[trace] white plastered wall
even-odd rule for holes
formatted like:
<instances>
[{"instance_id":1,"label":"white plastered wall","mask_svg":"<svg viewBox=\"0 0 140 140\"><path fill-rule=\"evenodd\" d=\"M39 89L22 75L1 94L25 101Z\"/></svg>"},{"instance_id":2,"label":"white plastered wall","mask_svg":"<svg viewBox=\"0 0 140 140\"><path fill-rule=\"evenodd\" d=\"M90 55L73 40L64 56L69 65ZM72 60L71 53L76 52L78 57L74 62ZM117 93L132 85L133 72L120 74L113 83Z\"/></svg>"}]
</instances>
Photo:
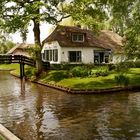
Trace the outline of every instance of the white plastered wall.
<instances>
[{"instance_id":1,"label":"white plastered wall","mask_svg":"<svg viewBox=\"0 0 140 140\"><path fill-rule=\"evenodd\" d=\"M56 62L51 61L50 63L53 64L68 63L69 61L69 51L81 51L82 61L81 63L88 64L94 63L94 50L105 50L100 48L94 47L96 48L92 47L61 47L57 41L53 41L49 43L45 43L41 52L42 53L44 53L44 50L57 49L58 49L58 61ZM45 61L44 59L43 61Z\"/></svg>"}]
</instances>

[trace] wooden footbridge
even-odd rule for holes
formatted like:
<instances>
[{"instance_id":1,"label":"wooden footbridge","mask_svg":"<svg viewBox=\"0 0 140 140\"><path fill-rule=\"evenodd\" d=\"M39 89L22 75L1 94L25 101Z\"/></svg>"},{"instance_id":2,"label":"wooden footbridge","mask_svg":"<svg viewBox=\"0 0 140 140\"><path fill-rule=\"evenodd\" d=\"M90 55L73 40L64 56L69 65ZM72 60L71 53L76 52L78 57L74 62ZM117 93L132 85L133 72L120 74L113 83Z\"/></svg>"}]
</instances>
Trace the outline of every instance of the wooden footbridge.
<instances>
[{"instance_id":1,"label":"wooden footbridge","mask_svg":"<svg viewBox=\"0 0 140 140\"><path fill-rule=\"evenodd\" d=\"M20 65L20 76L22 79L25 75L24 74L24 65L28 65L34 67L35 67L36 64L34 60L31 58L21 55L14 55L0 54L0 64L4 64L19 63ZM45 63L42 64L46 67L49 67L49 62Z\"/></svg>"}]
</instances>

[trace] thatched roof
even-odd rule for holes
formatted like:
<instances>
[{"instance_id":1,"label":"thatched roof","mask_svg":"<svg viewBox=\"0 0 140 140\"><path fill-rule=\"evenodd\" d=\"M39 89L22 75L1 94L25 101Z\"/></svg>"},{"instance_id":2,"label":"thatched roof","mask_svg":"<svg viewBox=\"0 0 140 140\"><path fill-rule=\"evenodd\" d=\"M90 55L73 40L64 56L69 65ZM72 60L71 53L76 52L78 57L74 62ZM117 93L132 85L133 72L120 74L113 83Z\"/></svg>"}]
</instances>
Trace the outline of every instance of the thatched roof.
<instances>
[{"instance_id":1,"label":"thatched roof","mask_svg":"<svg viewBox=\"0 0 140 140\"><path fill-rule=\"evenodd\" d=\"M121 42L123 42L123 38L116 33L112 32L114 31L106 30L102 30L98 38L99 38L100 41L108 48L109 48L114 51L121 52L122 50L123 43Z\"/></svg>"},{"instance_id":2,"label":"thatched roof","mask_svg":"<svg viewBox=\"0 0 140 140\"><path fill-rule=\"evenodd\" d=\"M55 28L55 29L43 42L43 44L47 42L58 41L61 47L95 47L107 49L110 49L114 51L120 51L121 49L122 43L122 37L121 37L117 34L111 31L105 30L101 31L99 34L99 36L96 36L92 31L85 29L81 29L80 27L74 26L60 26L60 25ZM80 33L84 34L85 38L84 42L73 42L72 39L72 33Z\"/></svg>"},{"instance_id":3,"label":"thatched roof","mask_svg":"<svg viewBox=\"0 0 140 140\"><path fill-rule=\"evenodd\" d=\"M26 50L27 48L31 48L34 47L34 44L18 43L17 43L15 47L13 47L9 52L8 50L7 54L11 54L22 55L29 57L30 57L30 56Z\"/></svg>"}]
</instances>

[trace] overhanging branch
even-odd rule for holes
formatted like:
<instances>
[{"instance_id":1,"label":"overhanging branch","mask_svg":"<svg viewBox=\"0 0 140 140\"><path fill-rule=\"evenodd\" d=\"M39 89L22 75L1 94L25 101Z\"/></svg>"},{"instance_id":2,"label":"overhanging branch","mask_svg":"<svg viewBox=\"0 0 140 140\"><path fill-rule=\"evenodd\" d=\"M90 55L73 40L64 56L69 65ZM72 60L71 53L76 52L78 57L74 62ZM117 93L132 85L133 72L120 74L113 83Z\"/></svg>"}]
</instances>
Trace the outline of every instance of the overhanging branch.
<instances>
[{"instance_id":1,"label":"overhanging branch","mask_svg":"<svg viewBox=\"0 0 140 140\"><path fill-rule=\"evenodd\" d=\"M72 15L65 15L67 16L63 16L58 20L57 21L58 23L62 21L62 20L67 18L71 16Z\"/></svg>"}]
</instances>

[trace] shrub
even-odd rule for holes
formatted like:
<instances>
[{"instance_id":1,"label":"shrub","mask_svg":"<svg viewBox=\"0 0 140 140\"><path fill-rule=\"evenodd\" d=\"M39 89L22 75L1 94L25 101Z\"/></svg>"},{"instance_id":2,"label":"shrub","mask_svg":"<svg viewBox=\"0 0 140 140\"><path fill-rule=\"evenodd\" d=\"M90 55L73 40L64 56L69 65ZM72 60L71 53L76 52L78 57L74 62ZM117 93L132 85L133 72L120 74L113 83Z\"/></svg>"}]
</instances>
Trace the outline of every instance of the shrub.
<instances>
[{"instance_id":1,"label":"shrub","mask_svg":"<svg viewBox=\"0 0 140 140\"><path fill-rule=\"evenodd\" d=\"M28 67L27 67L25 71L25 75L30 78L32 77L36 77L37 75L37 69L36 68Z\"/></svg>"},{"instance_id":2,"label":"shrub","mask_svg":"<svg viewBox=\"0 0 140 140\"><path fill-rule=\"evenodd\" d=\"M121 62L117 64L116 65L116 69L114 69L118 72L124 73L128 72L129 68L133 67L134 66L133 63L129 62Z\"/></svg>"},{"instance_id":3,"label":"shrub","mask_svg":"<svg viewBox=\"0 0 140 140\"><path fill-rule=\"evenodd\" d=\"M109 74L108 69L108 67L98 67L100 68L96 70L94 69L91 71L91 75L94 76L98 77L99 76L107 76Z\"/></svg>"},{"instance_id":4,"label":"shrub","mask_svg":"<svg viewBox=\"0 0 140 140\"><path fill-rule=\"evenodd\" d=\"M58 82L64 79L69 77L68 71L61 70L59 71L53 71L48 73L48 76L47 80L52 81Z\"/></svg>"},{"instance_id":5,"label":"shrub","mask_svg":"<svg viewBox=\"0 0 140 140\"><path fill-rule=\"evenodd\" d=\"M136 68L140 68L140 60L133 62Z\"/></svg>"},{"instance_id":6,"label":"shrub","mask_svg":"<svg viewBox=\"0 0 140 140\"><path fill-rule=\"evenodd\" d=\"M90 75L91 74L91 70L88 68L84 66L77 66L75 67L70 70L70 74L74 77L85 77Z\"/></svg>"},{"instance_id":7,"label":"shrub","mask_svg":"<svg viewBox=\"0 0 140 140\"><path fill-rule=\"evenodd\" d=\"M116 68L114 64L108 64L108 70L111 71L115 69Z\"/></svg>"},{"instance_id":8,"label":"shrub","mask_svg":"<svg viewBox=\"0 0 140 140\"><path fill-rule=\"evenodd\" d=\"M128 77L125 75L121 73L121 74L116 75L115 77L115 81L117 84L118 85L123 86L121 85L126 86L129 84L129 77Z\"/></svg>"}]
</instances>

